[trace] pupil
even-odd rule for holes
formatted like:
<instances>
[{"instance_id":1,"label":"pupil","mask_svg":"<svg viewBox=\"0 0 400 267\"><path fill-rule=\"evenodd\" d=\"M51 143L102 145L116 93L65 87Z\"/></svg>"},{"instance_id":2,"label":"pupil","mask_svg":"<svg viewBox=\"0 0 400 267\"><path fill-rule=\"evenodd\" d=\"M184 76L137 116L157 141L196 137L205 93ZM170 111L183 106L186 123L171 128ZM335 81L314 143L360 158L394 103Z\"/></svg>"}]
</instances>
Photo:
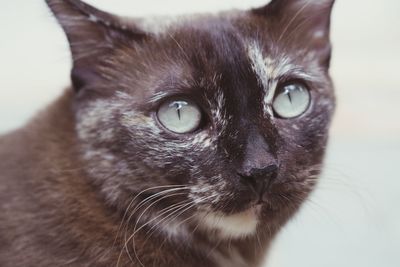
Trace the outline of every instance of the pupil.
<instances>
[{"instance_id":1,"label":"pupil","mask_svg":"<svg viewBox=\"0 0 400 267\"><path fill-rule=\"evenodd\" d=\"M181 120L181 112L180 108L181 107L177 108L177 112L179 120Z\"/></svg>"},{"instance_id":2,"label":"pupil","mask_svg":"<svg viewBox=\"0 0 400 267\"><path fill-rule=\"evenodd\" d=\"M287 95L290 102L292 105L292 98L290 90L287 90L286 92L286 96Z\"/></svg>"},{"instance_id":3,"label":"pupil","mask_svg":"<svg viewBox=\"0 0 400 267\"><path fill-rule=\"evenodd\" d=\"M174 101L174 102L170 104L170 105L171 108L175 108L176 112L177 110L178 119L181 120L181 109L188 104L187 102L183 101Z\"/></svg>"}]
</instances>

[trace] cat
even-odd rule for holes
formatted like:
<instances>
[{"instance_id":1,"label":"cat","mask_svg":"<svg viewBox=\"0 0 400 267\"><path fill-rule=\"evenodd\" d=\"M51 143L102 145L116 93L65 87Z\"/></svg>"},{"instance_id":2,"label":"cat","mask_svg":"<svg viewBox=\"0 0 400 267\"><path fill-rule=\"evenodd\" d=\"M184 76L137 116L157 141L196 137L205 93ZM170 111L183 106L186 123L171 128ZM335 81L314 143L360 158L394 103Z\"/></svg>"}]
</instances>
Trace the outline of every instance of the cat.
<instances>
[{"instance_id":1,"label":"cat","mask_svg":"<svg viewBox=\"0 0 400 267\"><path fill-rule=\"evenodd\" d=\"M175 19L152 18L128 19L101 11L79 0L45 0L65 32L70 45L73 62L71 77L72 84L62 96L23 127L0 138L0 266L153 266L232 267L261 266L277 233L298 210L316 186L323 162L330 123L335 107L333 83L329 75L331 53L330 20L334 0L274 0L260 8L179 17Z\"/></svg>"}]
</instances>

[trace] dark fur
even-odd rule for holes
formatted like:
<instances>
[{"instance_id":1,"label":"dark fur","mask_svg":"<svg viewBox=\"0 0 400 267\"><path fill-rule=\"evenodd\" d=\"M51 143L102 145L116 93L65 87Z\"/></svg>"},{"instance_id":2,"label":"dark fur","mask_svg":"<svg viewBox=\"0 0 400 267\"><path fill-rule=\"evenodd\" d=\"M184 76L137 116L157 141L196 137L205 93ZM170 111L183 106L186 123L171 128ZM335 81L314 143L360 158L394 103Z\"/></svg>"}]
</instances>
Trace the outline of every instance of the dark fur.
<instances>
[{"instance_id":1,"label":"dark fur","mask_svg":"<svg viewBox=\"0 0 400 267\"><path fill-rule=\"evenodd\" d=\"M313 189L320 171L334 105L333 87L328 72L330 58L329 19L333 1L277 0L257 10L228 12L215 16L201 16L185 18L158 34L143 29L141 20L126 20L100 11L77 0L46 0L64 29L70 42L74 66L72 72L73 86L62 97L23 128L0 138L0 266L116 266L213 266L218 266L210 254L215 251L229 259L232 248L236 249L249 266L259 266L275 234L298 209ZM312 104L309 110L300 117L288 120L272 117L263 112L263 89L249 58L247 44L252 42L259 44L264 55L278 63L283 61L302 70L309 78L297 75L295 71L280 73L269 82L280 85L297 80L311 89ZM264 196L257 233L242 238L226 239L218 238L218 231L204 230L192 216L199 210L220 212L229 215L244 211L254 205L258 197L243 179L252 169L267 165L278 167L262 177L269 185ZM161 102L173 95L183 95L196 101L205 114L201 129L191 134L177 135L164 130L153 116ZM160 228L163 221L154 228L145 224L165 208L211 196L218 196L173 213L191 235L184 238L169 236ZM163 190L159 189L144 191L152 186L187 185L191 189L163 195L140 207L140 201ZM135 227L144 227L124 246L126 239L135 232Z\"/></svg>"}]
</instances>

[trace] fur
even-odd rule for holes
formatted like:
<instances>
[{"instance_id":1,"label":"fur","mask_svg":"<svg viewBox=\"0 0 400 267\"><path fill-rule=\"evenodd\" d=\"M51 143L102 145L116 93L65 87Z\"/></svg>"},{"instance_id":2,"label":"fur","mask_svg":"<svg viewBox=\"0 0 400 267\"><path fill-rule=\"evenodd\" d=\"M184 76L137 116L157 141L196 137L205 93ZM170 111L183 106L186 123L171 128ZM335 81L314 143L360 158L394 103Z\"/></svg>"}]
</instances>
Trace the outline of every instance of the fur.
<instances>
[{"instance_id":1,"label":"fur","mask_svg":"<svg viewBox=\"0 0 400 267\"><path fill-rule=\"evenodd\" d=\"M126 19L101 11L78 0L47 0L48 5L69 38L73 62L71 77L72 85L61 97L22 128L0 137L0 266L168 266L253 267L260 266L276 234L297 211L315 187L322 163L335 104L333 86L329 74L331 47L329 37L330 13L334 0L275 0L266 6L258 9L167 19ZM191 133L179 134L168 131L157 119L157 108L167 100L183 96L189 98L199 106L203 117L198 129ZM296 118L284 119L276 115L271 105L284 84L300 82L309 89L312 102L305 113Z\"/></svg>"}]
</instances>

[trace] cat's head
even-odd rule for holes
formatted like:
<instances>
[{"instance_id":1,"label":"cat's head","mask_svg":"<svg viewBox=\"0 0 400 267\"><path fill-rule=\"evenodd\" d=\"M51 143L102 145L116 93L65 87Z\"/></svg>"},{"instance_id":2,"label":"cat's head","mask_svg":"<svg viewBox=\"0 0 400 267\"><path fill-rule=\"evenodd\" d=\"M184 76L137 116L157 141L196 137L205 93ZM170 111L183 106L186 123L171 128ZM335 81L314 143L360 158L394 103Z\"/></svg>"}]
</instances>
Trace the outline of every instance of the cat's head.
<instances>
[{"instance_id":1,"label":"cat's head","mask_svg":"<svg viewBox=\"0 0 400 267\"><path fill-rule=\"evenodd\" d=\"M257 227L278 227L292 215L313 189L326 146L328 130L335 103L331 80L328 73L331 51L329 35L330 15L334 0L275 0L262 8L245 11L235 11L211 15L188 16L177 19L131 19L121 18L98 10L77 0L46 0L67 34L73 57L72 81L75 94L76 130L82 155L82 164L106 202L124 212L135 213L132 224L140 215L142 222L179 231L186 223L198 223L199 229L215 231L223 237L238 237L253 234Z\"/></svg>"}]
</instances>

